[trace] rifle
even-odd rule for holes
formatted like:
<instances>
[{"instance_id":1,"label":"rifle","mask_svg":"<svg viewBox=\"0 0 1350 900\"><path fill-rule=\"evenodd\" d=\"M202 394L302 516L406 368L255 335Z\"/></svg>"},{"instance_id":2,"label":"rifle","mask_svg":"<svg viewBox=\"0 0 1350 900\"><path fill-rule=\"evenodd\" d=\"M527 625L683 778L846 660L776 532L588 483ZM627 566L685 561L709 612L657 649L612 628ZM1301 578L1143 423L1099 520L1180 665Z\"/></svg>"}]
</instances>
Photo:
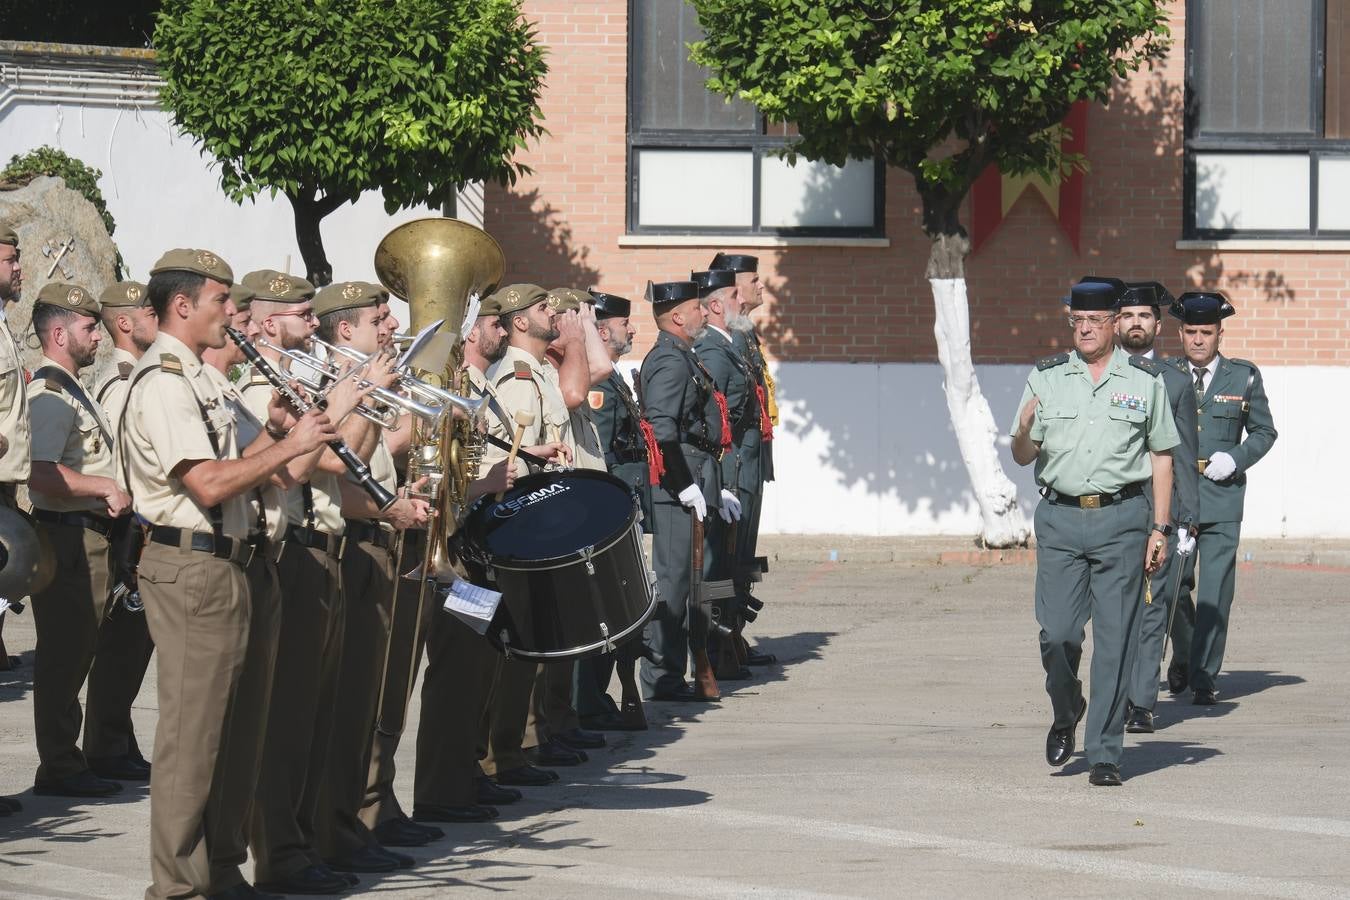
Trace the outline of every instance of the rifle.
<instances>
[{"instance_id":1,"label":"rifle","mask_svg":"<svg viewBox=\"0 0 1350 900\"><path fill-rule=\"evenodd\" d=\"M732 581L705 582L703 578L705 528L703 521L691 510L691 569L689 615L690 648L694 658L694 673L697 692L702 699L720 699L720 693L707 647L710 634L715 629L722 638L729 638L734 632L723 623L717 622L713 612L713 601L726 599L736 596Z\"/></svg>"}]
</instances>

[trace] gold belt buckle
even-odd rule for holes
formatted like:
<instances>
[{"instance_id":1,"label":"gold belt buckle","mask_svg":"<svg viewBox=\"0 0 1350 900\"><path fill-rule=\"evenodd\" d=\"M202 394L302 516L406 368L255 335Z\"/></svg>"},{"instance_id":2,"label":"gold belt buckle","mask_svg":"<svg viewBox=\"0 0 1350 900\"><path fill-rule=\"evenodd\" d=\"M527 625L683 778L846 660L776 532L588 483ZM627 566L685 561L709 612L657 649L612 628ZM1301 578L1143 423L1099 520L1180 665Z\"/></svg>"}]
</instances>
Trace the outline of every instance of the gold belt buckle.
<instances>
[{"instance_id":1,"label":"gold belt buckle","mask_svg":"<svg viewBox=\"0 0 1350 900\"><path fill-rule=\"evenodd\" d=\"M1209 460L1207 459L1197 459L1197 465L1198 471L1200 474L1204 473L1207 467Z\"/></svg>"},{"instance_id":2,"label":"gold belt buckle","mask_svg":"<svg viewBox=\"0 0 1350 900\"><path fill-rule=\"evenodd\" d=\"M1100 508L1100 496L1096 494L1078 497L1081 509L1095 509Z\"/></svg>"}]
</instances>

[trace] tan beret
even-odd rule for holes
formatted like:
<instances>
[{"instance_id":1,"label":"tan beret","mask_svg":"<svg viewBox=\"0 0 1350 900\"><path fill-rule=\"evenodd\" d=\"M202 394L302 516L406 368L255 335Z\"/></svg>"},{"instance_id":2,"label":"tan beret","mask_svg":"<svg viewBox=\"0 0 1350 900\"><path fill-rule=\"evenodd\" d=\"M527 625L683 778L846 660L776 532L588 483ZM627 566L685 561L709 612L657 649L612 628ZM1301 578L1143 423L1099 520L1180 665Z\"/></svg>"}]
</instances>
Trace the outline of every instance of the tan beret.
<instances>
[{"instance_id":1,"label":"tan beret","mask_svg":"<svg viewBox=\"0 0 1350 900\"><path fill-rule=\"evenodd\" d=\"M145 284L133 281L117 282L105 289L99 297L99 301L102 307L139 307L145 305L147 298L147 289Z\"/></svg>"},{"instance_id":2,"label":"tan beret","mask_svg":"<svg viewBox=\"0 0 1350 900\"><path fill-rule=\"evenodd\" d=\"M18 237L16 231L8 225L4 223L0 223L0 244L5 244L18 247Z\"/></svg>"},{"instance_id":3,"label":"tan beret","mask_svg":"<svg viewBox=\"0 0 1350 900\"><path fill-rule=\"evenodd\" d=\"M373 307L380 303L382 291L377 285L360 281L336 282L320 289L314 297L314 314L321 318L326 315L346 310Z\"/></svg>"},{"instance_id":4,"label":"tan beret","mask_svg":"<svg viewBox=\"0 0 1350 900\"><path fill-rule=\"evenodd\" d=\"M594 304L595 300L591 295L586 292L571 288L559 287L548 291L548 305L560 313L570 311L579 310L582 303Z\"/></svg>"},{"instance_id":5,"label":"tan beret","mask_svg":"<svg viewBox=\"0 0 1350 900\"><path fill-rule=\"evenodd\" d=\"M246 274L240 282L255 292L255 299L283 303L301 303L311 300L315 294L315 286L304 278L274 270L259 270Z\"/></svg>"},{"instance_id":6,"label":"tan beret","mask_svg":"<svg viewBox=\"0 0 1350 900\"><path fill-rule=\"evenodd\" d=\"M232 285L229 293L230 299L237 311L241 312L247 310L252 302L256 297L256 292L241 283Z\"/></svg>"},{"instance_id":7,"label":"tan beret","mask_svg":"<svg viewBox=\"0 0 1350 900\"><path fill-rule=\"evenodd\" d=\"M495 314L500 315L519 312L538 303L547 301L549 294L540 287L532 284L512 284L499 289L484 300L480 306L480 315L490 314L483 309L495 309Z\"/></svg>"},{"instance_id":8,"label":"tan beret","mask_svg":"<svg viewBox=\"0 0 1350 900\"><path fill-rule=\"evenodd\" d=\"M230 286L234 280L233 272L228 264L218 255L208 250L184 248L167 251L150 270L152 276L163 272L178 271L191 273L203 276Z\"/></svg>"},{"instance_id":9,"label":"tan beret","mask_svg":"<svg viewBox=\"0 0 1350 900\"><path fill-rule=\"evenodd\" d=\"M97 316L100 311L100 304L91 293L81 286L58 282L50 282L40 289L34 305L46 305L90 316Z\"/></svg>"}]
</instances>

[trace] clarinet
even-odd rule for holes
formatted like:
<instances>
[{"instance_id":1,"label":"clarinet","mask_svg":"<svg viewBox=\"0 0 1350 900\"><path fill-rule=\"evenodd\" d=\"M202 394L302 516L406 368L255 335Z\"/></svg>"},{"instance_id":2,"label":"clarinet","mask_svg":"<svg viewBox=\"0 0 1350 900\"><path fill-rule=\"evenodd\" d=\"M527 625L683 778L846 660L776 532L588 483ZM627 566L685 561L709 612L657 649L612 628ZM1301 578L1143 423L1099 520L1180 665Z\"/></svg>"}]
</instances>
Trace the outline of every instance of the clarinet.
<instances>
[{"instance_id":1,"label":"clarinet","mask_svg":"<svg viewBox=\"0 0 1350 900\"><path fill-rule=\"evenodd\" d=\"M225 330L227 335L240 349L248 360L300 416L314 407L294 390L290 385L247 339L240 331L227 326ZM398 498L376 481L369 468L343 440L337 439L327 445L344 464L358 483L367 493L383 513Z\"/></svg>"}]
</instances>

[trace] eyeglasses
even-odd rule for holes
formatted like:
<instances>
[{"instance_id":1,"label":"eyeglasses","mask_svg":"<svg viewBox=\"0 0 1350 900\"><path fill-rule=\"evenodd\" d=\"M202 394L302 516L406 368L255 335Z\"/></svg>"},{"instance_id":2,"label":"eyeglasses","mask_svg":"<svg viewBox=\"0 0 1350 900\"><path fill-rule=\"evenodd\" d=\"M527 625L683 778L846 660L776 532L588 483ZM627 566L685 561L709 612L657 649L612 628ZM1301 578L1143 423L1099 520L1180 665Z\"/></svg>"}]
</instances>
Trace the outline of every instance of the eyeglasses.
<instances>
[{"instance_id":1,"label":"eyeglasses","mask_svg":"<svg viewBox=\"0 0 1350 900\"><path fill-rule=\"evenodd\" d=\"M310 310L283 312L278 312L270 314L268 318L296 316L308 321L318 321L318 318L311 308Z\"/></svg>"},{"instance_id":2,"label":"eyeglasses","mask_svg":"<svg viewBox=\"0 0 1350 900\"><path fill-rule=\"evenodd\" d=\"M1114 315L1100 316L1081 316L1071 315L1066 318L1070 327L1076 329L1086 324L1096 328L1101 328L1108 324L1114 319Z\"/></svg>"}]
</instances>

